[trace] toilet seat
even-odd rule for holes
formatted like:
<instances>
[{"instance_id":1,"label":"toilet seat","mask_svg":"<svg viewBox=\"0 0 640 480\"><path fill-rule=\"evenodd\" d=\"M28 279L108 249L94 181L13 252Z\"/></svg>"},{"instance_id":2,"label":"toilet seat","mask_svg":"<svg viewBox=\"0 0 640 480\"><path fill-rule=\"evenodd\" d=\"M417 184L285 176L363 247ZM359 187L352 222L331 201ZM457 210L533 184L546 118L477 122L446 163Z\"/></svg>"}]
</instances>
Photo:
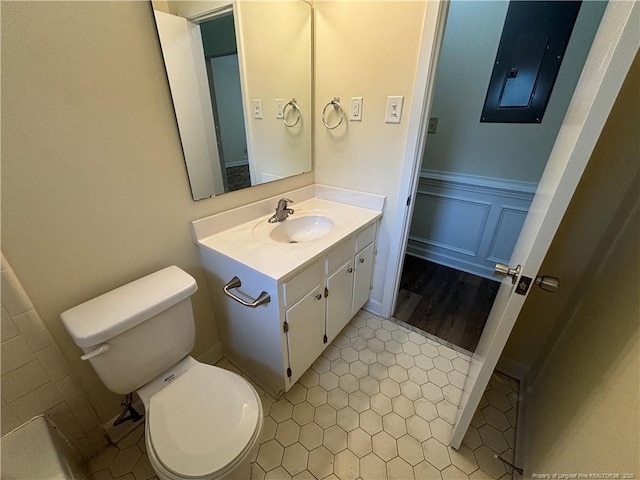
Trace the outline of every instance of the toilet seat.
<instances>
[{"instance_id":1,"label":"toilet seat","mask_svg":"<svg viewBox=\"0 0 640 480\"><path fill-rule=\"evenodd\" d=\"M156 458L165 469L179 477L194 478L211 478L222 477L242 460L253 446L260 431L262 409L259 397L249 382L238 375L217 367L197 363L151 397L147 414L148 443Z\"/></svg>"}]
</instances>

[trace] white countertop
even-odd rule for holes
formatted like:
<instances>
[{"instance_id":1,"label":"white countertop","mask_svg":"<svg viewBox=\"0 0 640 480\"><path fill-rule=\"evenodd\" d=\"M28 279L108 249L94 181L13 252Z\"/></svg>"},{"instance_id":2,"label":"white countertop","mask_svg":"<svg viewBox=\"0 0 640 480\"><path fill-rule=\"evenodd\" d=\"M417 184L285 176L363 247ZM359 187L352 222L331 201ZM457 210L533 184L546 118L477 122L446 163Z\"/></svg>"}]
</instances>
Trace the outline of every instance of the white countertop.
<instances>
[{"instance_id":1,"label":"white countertop","mask_svg":"<svg viewBox=\"0 0 640 480\"><path fill-rule=\"evenodd\" d=\"M260 217L204 238L197 238L197 244L218 252L276 280L281 280L289 274L310 263L348 236L381 217L381 211L320 198L312 198L290 206L296 211L289 218L293 219L308 215L322 215L330 218L334 223L333 229L323 237L311 241L299 243L279 243L265 239L270 231L286 221L269 224L268 219L272 214Z\"/></svg>"}]
</instances>

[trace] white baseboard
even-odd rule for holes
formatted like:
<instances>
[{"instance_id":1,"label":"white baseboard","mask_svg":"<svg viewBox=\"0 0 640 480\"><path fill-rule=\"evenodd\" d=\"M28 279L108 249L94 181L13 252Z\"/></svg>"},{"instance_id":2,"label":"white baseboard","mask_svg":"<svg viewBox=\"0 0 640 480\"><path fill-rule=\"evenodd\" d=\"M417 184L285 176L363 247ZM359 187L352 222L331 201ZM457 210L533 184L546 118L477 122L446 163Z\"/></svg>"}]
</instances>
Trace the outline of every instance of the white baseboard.
<instances>
[{"instance_id":1,"label":"white baseboard","mask_svg":"<svg viewBox=\"0 0 640 480\"><path fill-rule=\"evenodd\" d=\"M381 302L376 300L369 299L365 305L362 308L367 311L377 316L381 316L382 308Z\"/></svg>"}]
</instances>

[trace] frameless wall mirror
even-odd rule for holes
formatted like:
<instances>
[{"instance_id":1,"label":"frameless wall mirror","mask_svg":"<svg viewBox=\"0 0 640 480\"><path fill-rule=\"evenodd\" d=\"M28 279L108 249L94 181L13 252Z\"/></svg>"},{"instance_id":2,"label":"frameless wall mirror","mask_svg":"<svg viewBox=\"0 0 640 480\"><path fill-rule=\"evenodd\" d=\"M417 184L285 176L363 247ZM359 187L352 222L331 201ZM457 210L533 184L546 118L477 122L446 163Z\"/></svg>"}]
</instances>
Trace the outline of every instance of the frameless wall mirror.
<instances>
[{"instance_id":1,"label":"frameless wall mirror","mask_svg":"<svg viewBox=\"0 0 640 480\"><path fill-rule=\"evenodd\" d=\"M197 200L310 171L312 167L312 7L303 0L169 1L151 0L179 130L193 198Z\"/></svg>"}]
</instances>

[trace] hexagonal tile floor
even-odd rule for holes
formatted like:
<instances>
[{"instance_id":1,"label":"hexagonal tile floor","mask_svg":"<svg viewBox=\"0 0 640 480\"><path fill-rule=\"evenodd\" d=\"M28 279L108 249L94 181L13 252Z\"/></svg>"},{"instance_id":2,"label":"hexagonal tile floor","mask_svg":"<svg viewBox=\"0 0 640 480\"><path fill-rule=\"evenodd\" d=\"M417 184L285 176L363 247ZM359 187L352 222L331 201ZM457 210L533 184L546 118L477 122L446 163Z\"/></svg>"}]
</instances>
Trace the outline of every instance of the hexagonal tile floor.
<instances>
[{"instance_id":1,"label":"hexagonal tile floor","mask_svg":"<svg viewBox=\"0 0 640 480\"><path fill-rule=\"evenodd\" d=\"M259 449L252 467L252 479L264 480L305 479L412 479L421 480L444 479L508 479L512 475L492 454L499 453L509 460L513 457L519 382L497 373L493 375L461 447L458 451L448 446L469 364L469 356L431 338L426 338L393 321L381 319L363 310L357 314L313 365L281 399L275 400L258 387L265 413L264 426ZM107 448L91 460L89 466L94 480L144 480L156 478L147 458L142 427L138 428L119 443ZM233 365L223 359L217 365L240 373Z\"/></svg>"}]
</instances>

